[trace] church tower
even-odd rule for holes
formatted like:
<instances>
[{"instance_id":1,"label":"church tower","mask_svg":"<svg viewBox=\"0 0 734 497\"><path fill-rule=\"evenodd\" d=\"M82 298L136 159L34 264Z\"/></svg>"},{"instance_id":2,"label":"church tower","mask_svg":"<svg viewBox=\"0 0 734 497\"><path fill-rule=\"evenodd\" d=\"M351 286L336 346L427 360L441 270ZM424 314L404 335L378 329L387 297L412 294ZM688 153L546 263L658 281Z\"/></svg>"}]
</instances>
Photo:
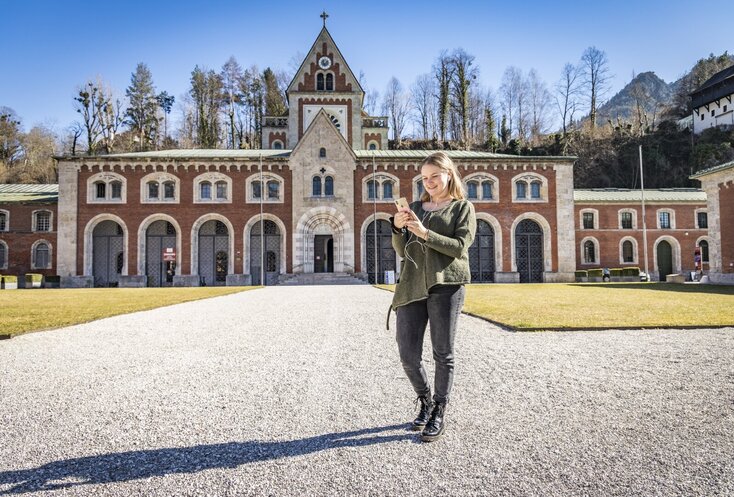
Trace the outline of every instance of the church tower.
<instances>
[{"instance_id":1,"label":"church tower","mask_svg":"<svg viewBox=\"0 0 734 497\"><path fill-rule=\"evenodd\" d=\"M337 130L354 150L367 149L379 150L387 148L387 117L370 117L363 109L365 93L330 34L326 27L326 20L328 16L325 12L321 14L323 21L323 27L288 87L286 93L289 109L286 116L266 116L262 132L262 147L266 149L294 149L322 109Z\"/></svg>"}]
</instances>

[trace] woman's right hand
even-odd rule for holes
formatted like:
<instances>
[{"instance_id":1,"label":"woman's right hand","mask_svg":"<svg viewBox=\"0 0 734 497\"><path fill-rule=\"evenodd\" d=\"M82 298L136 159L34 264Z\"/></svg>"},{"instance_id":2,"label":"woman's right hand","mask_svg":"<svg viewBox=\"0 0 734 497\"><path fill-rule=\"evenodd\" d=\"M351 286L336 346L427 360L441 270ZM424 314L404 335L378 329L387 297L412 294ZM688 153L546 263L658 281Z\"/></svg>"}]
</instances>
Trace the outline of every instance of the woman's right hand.
<instances>
[{"instance_id":1,"label":"woman's right hand","mask_svg":"<svg viewBox=\"0 0 734 497\"><path fill-rule=\"evenodd\" d=\"M412 211L399 211L394 217L394 224L397 229L401 229L405 227L407 223L413 219Z\"/></svg>"}]
</instances>

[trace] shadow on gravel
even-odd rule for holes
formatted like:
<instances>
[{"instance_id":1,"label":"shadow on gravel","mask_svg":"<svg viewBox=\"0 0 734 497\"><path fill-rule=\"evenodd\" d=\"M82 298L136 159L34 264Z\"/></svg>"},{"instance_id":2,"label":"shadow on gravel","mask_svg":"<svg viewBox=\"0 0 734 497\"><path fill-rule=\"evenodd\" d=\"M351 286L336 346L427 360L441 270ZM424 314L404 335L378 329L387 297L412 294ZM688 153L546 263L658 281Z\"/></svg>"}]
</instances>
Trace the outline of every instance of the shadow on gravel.
<instances>
[{"instance_id":1,"label":"shadow on gravel","mask_svg":"<svg viewBox=\"0 0 734 497\"><path fill-rule=\"evenodd\" d=\"M114 483L179 473L194 473L209 469L232 468L245 464L308 454L332 449L348 447L360 447L405 440L417 440L415 432L389 435L379 435L380 433L398 430L408 432L411 428L405 423L353 431L327 434L297 440L277 442L234 442L187 447L132 451L71 459L49 463L34 469L0 472L0 495L4 495L69 488L79 485Z\"/></svg>"}]
</instances>

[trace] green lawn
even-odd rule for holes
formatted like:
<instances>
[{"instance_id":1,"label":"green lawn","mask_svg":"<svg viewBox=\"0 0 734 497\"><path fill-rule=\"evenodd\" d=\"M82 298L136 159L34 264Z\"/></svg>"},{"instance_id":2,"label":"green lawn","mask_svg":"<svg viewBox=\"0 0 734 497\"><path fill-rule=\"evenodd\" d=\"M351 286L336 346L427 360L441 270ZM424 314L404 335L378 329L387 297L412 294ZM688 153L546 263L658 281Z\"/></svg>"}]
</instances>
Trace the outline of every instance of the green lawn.
<instances>
[{"instance_id":1,"label":"green lawn","mask_svg":"<svg viewBox=\"0 0 734 497\"><path fill-rule=\"evenodd\" d=\"M707 285L681 285L662 283L588 283L584 284L502 284L468 285L464 312L490 320L510 329L522 331L568 329L681 327L734 326L734 287ZM380 288L393 289L388 284Z\"/></svg>"},{"instance_id":2,"label":"green lawn","mask_svg":"<svg viewBox=\"0 0 734 497\"><path fill-rule=\"evenodd\" d=\"M0 290L0 335L16 335L28 332L55 328L87 322L111 316L156 308L178 303L230 294L252 289L257 287L178 287L174 288L142 288L50 289Z\"/></svg>"}]
</instances>

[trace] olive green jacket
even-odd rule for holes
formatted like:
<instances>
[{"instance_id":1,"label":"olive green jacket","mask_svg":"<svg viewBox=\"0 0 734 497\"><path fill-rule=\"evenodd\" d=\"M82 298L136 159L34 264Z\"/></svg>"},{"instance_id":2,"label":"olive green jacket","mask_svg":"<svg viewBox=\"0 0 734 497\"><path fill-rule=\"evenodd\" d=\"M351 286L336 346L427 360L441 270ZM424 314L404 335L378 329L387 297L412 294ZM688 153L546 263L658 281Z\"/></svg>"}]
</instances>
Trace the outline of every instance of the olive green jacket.
<instances>
[{"instance_id":1,"label":"olive green jacket","mask_svg":"<svg viewBox=\"0 0 734 497\"><path fill-rule=\"evenodd\" d=\"M474 239L476 230L476 218L473 204L467 200L454 200L446 206L431 212L424 211L420 201L414 202L410 205L411 209L418 217L429 231L425 241L411 233L392 233L392 244L398 256L402 259L400 276L396 287L392 305L393 309L406 304L427 298L429 289L435 285L448 284L467 284L471 280L468 256L468 251Z\"/></svg>"}]
</instances>

